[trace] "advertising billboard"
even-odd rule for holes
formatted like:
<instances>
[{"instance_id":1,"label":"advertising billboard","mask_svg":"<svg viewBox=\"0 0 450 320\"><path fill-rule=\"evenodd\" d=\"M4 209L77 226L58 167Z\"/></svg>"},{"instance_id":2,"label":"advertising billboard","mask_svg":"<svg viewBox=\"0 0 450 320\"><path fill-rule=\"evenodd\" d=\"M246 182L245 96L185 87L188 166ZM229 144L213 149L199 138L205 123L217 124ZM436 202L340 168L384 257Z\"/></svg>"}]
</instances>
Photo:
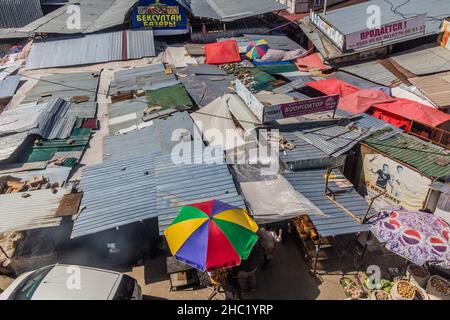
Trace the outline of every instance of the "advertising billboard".
<instances>
[{"instance_id":1,"label":"advertising billboard","mask_svg":"<svg viewBox=\"0 0 450 320\"><path fill-rule=\"evenodd\" d=\"M385 195L376 200L376 205L382 208L390 206L401 207L411 210L418 210L423 209L429 191L430 179L407 167L399 163L380 154L365 154L363 163L365 183L367 191L371 198L386 191Z\"/></svg>"}]
</instances>

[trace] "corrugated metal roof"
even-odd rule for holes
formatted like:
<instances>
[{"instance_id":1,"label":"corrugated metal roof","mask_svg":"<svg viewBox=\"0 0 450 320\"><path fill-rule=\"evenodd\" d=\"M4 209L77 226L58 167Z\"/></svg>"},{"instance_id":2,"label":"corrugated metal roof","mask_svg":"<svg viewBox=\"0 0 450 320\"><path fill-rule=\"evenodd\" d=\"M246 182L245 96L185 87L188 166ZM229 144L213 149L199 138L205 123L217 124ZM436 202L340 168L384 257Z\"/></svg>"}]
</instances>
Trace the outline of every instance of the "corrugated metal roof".
<instances>
[{"instance_id":1,"label":"corrugated metal roof","mask_svg":"<svg viewBox=\"0 0 450 320\"><path fill-rule=\"evenodd\" d=\"M84 194L80 207L80 214L73 226L72 238L78 237L122 226L139 221L159 216L160 230L164 230L177 214L180 206L209 199L217 199L241 207L245 207L242 198L238 195L231 175L226 164L177 164L173 162L170 154L166 155L148 154L145 155L105 161L101 164L87 167L83 173L81 180L80 187ZM200 160L201 153L191 155L196 161ZM216 158L223 159L223 152L216 152Z\"/></svg>"},{"instance_id":2,"label":"corrugated metal roof","mask_svg":"<svg viewBox=\"0 0 450 320\"><path fill-rule=\"evenodd\" d=\"M443 73L425 77L410 78L409 81L421 92L435 104L441 108L446 108L450 107L450 73Z\"/></svg>"},{"instance_id":3,"label":"corrugated metal roof","mask_svg":"<svg viewBox=\"0 0 450 320\"><path fill-rule=\"evenodd\" d=\"M15 93L18 85L19 85L21 78L22 77L18 75L14 75L12 76L8 76L4 79L0 81L0 99L6 98L14 96Z\"/></svg>"},{"instance_id":4,"label":"corrugated metal roof","mask_svg":"<svg viewBox=\"0 0 450 320\"><path fill-rule=\"evenodd\" d=\"M357 127L372 131L372 132L386 128L390 128L394 131L400 133L404 131L382 120L376 118L368 114L364 113L356 115L350 113L340 109L336 109L336 115L344 117L348 117L352 123Z\"/></svg>"},{"instance_id":5,"label":"corrugated metal roof","mask_svg":"<svg viewBox=\"0 0 450 320\"><path fill-rule=\"evenodd\" d=\"M227 73L219 68L215 65L201 64L188 64L187 67L187 73L189 74L204 75L217 75L215 76L227 75Z\"/></svg>"},{"instance_id":6,"label":"corrugated metal roof","mask_svg":"<svg viewBox=\"0 0 450 320\"><path fill-rule=\"evenodd\" d=\"M69 136L76 122L76 116L68 113L71 103L59 98L36 104L24 105L5 111L0 117L0 135L5 134L17 133L26 131L30 134L36 134L47 139L64 139Z\"/></svg>"},{"instance_id":7,"label":"corrugated metal roof","mask_svg":"<svg viewBox=\"0 0 450 320\"><path fill-rule=\"evenodd\" d=\"M69 193L71 190L62 189L58 189L58 192L54 195L51 189L47 189L31 192L27 192L30 196L26 198L22 197L23 193L1 194L0 199L1 206L0 207L0 233L16 231L21 231L45 227L59 226L62 218L55 218L55 214L64 195Z\"/></svg>"},{"instance_id":8,"label":"corrugated metal roof","mask_svg":"<svg viewBox=\"0 0 450 320\"><path fill-rule=\"evenodd\" d=\"M164 155L155 157L157 204L159 225L161 233L167 227L178 214L181 206L213 199L219 200L237 207L245 208L245 204L237 191L232 177L226 164L174 164L171 159L171 155Z\"/></svg>"},{"instance_id":9,"label":"corrugated metal roof","mask_svg":"<svg viewBox=\"0 0 450 320\"><path fill-rule=\"evenodd\" d=\"M71 103L70 107L67 111L67 116L72 116L82 118L96 118L97 106L96 99L99 77L97 73L85 72L80 73L75 73L53 74L42 77L32 89L27 94L22 103L30 103L38 101L49 101L55 98L61 98L70 101L72 97L83 96L89 98L88 102L76 103Z\"/></svg>"},{"instance_id":10,"label":"corrugated metal roof","mask_svg":"<svg viewBox=\"0 0 450 320\"><path fill-rule=\"evenodd\" d=\"M43 111L40 114L37 120L37 127L29 131L30 134L36 134L46 139L65 139L69 137L76 123L76 116L72 115L67 115L68 110L70 109L71 103L59 98L53 99L45 103L47 105Z\"/></svg>"},{"instance_id":11,"label":"corrugated metal roof","mask_svg":"<svg viewBox=\"0 0 450 320\"><path fill-rule=\"evenodd\" d=\"M334 78L339 80L344 81L358 87L358 88L363 89L372 89L377 86L378 86L378 84L351 74L341 71L337 71L328 78Z\"/></svg>"},{"instance_id":12,"label":"corrugated metal roof","mask_svg":"<svg viewBox=\"0 0 450 320\"><path fill-rule=\"evenodd\" d=\"M336 125L328 127L302 131L294 133L300 138L303 139L316 147L328 155L333 157L337 157L346 153L352 149L358 142L368 135L368 130L357 130L342 126Z\"/></svg>"},{"instance_id":13,"label":"corrugated metal roof","mask_svg":"<svg viewBox=\"0 0 450 320\"><path fill-rule=\"evenodd\" d=\"M186 77L181 78L181 83L182 82L186 90L190 96L200 108L208 105L216 99L217 97L209 88L207 84L200 79L197 75L192 74Z\"/></svg>"},{"instance_id":14,"label":"corrugated metal roof","mask_svg":"<svg viewBox=\"0 0 450 320\"><path fill-rule=\"evenodd\" d=\"M363 142L374 149L378 150L393 159L401 162L414 168L419 172L429 177L434 178L446 177L450 175L450 154L443 148L432 144L410 135L395 132L390 129L375 132L375 133L363 140Z\"/></svg>"},{"instance_id":15,"label":"corrugated metal roof","mask_svg":"<svg viewBox=\"0 0 450 320\"><path fill-rule=\"evenodd\" d=\"M293 188L314 203L325 215L311 215L309 216L320 236L324 237L351 234L368 231L367 225L362 225L335 204L325 197L324 191L325 189L325 178L326 170L322 169L318 170L309 170L283 173L283 176L292 184ZM358 194L354 188L352 188L346 192L335 193L336 201L358 217L362 219L368 207L368 203ZM331 182L330 187L334 184Z\"/></svg>"},{"instance_id":16,"label":"corrugated metal roof","mask_svg":"<svg viewBox=\"0 0 450 320\"><path fill-rule=\"evenodd\" d=\"M214 19L224 21L232 21L258 15L262 14L286 9L287 7L284 5L275 1L269 0L229 0L225 1L219 0L190 0L188 5L185 1L179 0L177 1L179 2L190 10L194 16L198 17Z\"/></svg>"},{"instance_id":17,"label":"corrugated metal roof","mask_svg":"<svg viewBox=\"0 0 450 320\"><path fill-rule=\"evenodd\" d=\"M40 0L0 0L0 28L13 28L22 27L35 20L43 16L41 8Z\"/></svg>"},{"instance_id":18,"label":"corrugated metal roof","mask_svg":"<svg viewBox=\"0 0 450 320\"><path fill-rule=\"evenodd\" d=\"M124 134L111 136L104 139L104 159L118 159L131 154L138 155L152 153L170 153L173 147L180 140L172 141L173 130L181 130L180 132L183 136L183 141L190 140L194 135L194 127L193 122L186 111L173 114L166 119L156 119L152 121L150 126L142 129L137 130Z\"/></svg>"},{"instance_id":19,"label":"corrugated metal roof","mask_svg":"<svg viewBox=\"0 0 450 320\"><path fill-rule=\"evenodd\" d=\"M126 20L128 13L132 7L137 1L135 0L76 0L53 11L41 18L21 28L20 31L31 32L56 33L64 34L91 33L106 29L123 24ZM69 29L67 22L68 16L67 12L70 5L77 5L80 9L82 20L80 29L73 28Z\"/></svg>"},{"instance_id":20,"label":"corrugated metal roof","mask_svg":"<svg viewBox=\"0 0 450 320\"><path fill-rule=\"evenodd\" d=\"M26 66L27 69L35 69L57 67L92 64L114 61L118 61L156 56L156 52L152 30L125 30L125 31L88 35L63 39L59 38L34 41Z\"/></svg>"},{"instance_id":21,"label":"corrugated metal roof","mask_svg":"<svg viewBox=\"0 0 450 320\"><path fill-rule=\"evenodd\" d=\"M298 43L283 35L268 35L266 34L262 35L248 34L244 34L243 37L236 38L239 47L247 46L250 41L256 40L263 39L267 41L271 49L282 50L290 50L303 49Z\"/></svg>"},{"instance_id":22,"label":"corrugated metal roof","mask_svg":"<svg viewBox=\"0 0 450 320\"><path fill-rule=\"evenodd\" d=\"M81 179L80 188L84 193L80 207L80 213L74 224L71 237L75 238L111 229L157 216L156 205L156 192L155 188L156 182L154 170L154 155L145 155L117 160L106 161L101 164L85 167Z\"/></svg>"},{"instance_id":23,"label":"corrugated metal roof","mask_svg":"<svg viewBox=\"0 0 450 320\"><path fill-rule=\"evenodd\" d=\"M0 136L13 133L26 132L31 129L39 127L40 116L48 106L48 103L41 103L39 104L29 104L19 105L18 107L9 109L4 111L0 116Z\"/></svg>"},{"instance_id":24,"label":"corrugated metal roof","mask_svg":"<svg viewBox=\"0 0 450 320\"><path fill-rule=\"evenodd\" d=\"M23 61L16 61L12 63L14 64L4 67L6 66L0 67L0 80L2 80L6 78L7 76L14 75L16 74L18 69L20 69L23 64Z\"/></svg>"},{"instance_id":25,"label":"corrugated metal roof","mask_svg":"<svg viewBox=\"0 0 450 320\"><path fill-rule=\"evenodd\" d=\"M203 75L199 75L197 76L202 82L206 83L207 87L212 91L212 93L219 97L223 95L229 91L228 88L230 86L230 82L235 80L236 79L232 76L223 76Z\"/></svg>"},{"instance_id":26,"label":"corrugated metal roof","mask_svg":"<svg viewBox=\"0 0 450 320\"><path fill-rule=\"evenodd\" d=\"M306 81L305 83L304 79L300 78L301 79L297 79L279 87L274 89L273 92L279 94L287 94L293 91L301 88L305 86L306 86Z\"/></svg>"},{"instance_id":27,"label":"corrugated metal roof","mask_svg":"<svg viewBox=\"0 0 450 320\"><path fill-rule=\"evenodd\" d=\"M8 159L25 141L28 136L28 132L21 132L23 133L9 134L11 135L0 136L0 161Z\"/></svg>"},{"instance_id":28,"label":"corrugated metal roof","mask_svg":"<svg viewBox=\"0 0 450 320\"><path fill-rule=\"evenodd\" d=\"M392 56L391 59L410 72L418 76L429 75L443 72L450 71L450 50L444 48L439 46L432 46L427 45L421 48L417 48L407 53L403 53ZM450 12L450 2L446 2L448 7L447 12Z\"/></svg>"},{"instance_id":29,"label":"corrugated metal roof","mask_svg":"<svg viewBox=\"0 0 450 320\"><path fill-rule=\"evenodd\" d=\"M436 34L440 32L440 26L443 19L436 19L433 17L442 17L446 13L450 12L450 3L446 0L430 0L426 1L420 0L411 0L407 1L401 0L393 0L389 1L381 0L371 0L370 2L358 4L330 11L325 16L322 12L320 15L323 19L343 33L349 34L367 29L367 17L368 19L367 9L369 5L374 5L379 7L381 11L381 25L404 20L404 17L412 17L421 14L427 13L428 17L426 25L426 34ZM398 8L394 12L393 8Z\"/></svg>"},{"instance_id":30,"label":"corrugated metal roof","mask_svg":"<svg viewBox=\"0 0 450 320\"><path fill-rule=\"evenodd\" d=\"M76 73L71 73L53 74L41 77L40 79L32 89L26 93L26 96L23 102L24 103L39 101L48 101L55 98L62 98L68 101L75 96L85 96L89 97L89 102L76 104L78 106L86 106L86 108L91 108L93 102L97 101L96 100L98 84L100 78L98 73L86 72L78 72ZM94 104L94 108L96 106L95 102Z\"/></svg>"},{"instance_id":31,"label":"corrugated metal roof","mask_svg":"<svg viewBox=\"0 0 450 320\"><path fill-rule=\"evenodd\" d=\"M377 61L370 61L339 68L344 71L380 85L391 86L395 84L400 81L397 77Z\"/></svg>"},{"instance_id":32,"label":"corrugated metal roof","mask_svg":"<svg viewBox=\"0 0 450 320\"><path fill-rule=\"evenodd\" d=\"M109 95L112 96L116 95L120 92L125 92L135 90L154 90L178 84L179 82L173 74L166 74L164 65L161 63L157 63L135 68L117 71L114 80L110 82Z\"/></svg>"}]
</instances>

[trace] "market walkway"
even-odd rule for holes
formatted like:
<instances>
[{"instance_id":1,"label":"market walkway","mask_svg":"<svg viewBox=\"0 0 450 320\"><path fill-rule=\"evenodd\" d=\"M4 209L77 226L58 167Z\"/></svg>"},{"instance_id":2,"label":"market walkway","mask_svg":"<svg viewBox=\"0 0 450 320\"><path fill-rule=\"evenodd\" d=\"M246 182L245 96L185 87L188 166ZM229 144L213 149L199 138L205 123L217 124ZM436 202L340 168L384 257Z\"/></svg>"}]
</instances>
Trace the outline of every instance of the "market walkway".
<instances>
[{"instance_id":1,"label":"market walkway","mask_svg":"<svg viewBox=\"0 0 450 320\"><path fill-rule=\"evenodd\" d=\"M255 293L243 296L243 299L280 299L303 300L326 299L344 299L345 297L343 290L339 283L340 276L336 275L324 276L321 283L312 277L300 251L297 246L294 239L288 237L284 244L280 245L277 251L275 259L265 268L259 268L257 275L257 289ZM160 256L154 259L150 259L146 260L144 266L140 266L133 269L129 274L137 279L141 286L144 296L150 299L207 299L213 289L209 288L196 290L189 288L185 290L173 291L169 291L169 281L165 273L165 262L164 257ZM214 299L224 299L223 295L217 295Z\"/></svg>"}]
</instances>

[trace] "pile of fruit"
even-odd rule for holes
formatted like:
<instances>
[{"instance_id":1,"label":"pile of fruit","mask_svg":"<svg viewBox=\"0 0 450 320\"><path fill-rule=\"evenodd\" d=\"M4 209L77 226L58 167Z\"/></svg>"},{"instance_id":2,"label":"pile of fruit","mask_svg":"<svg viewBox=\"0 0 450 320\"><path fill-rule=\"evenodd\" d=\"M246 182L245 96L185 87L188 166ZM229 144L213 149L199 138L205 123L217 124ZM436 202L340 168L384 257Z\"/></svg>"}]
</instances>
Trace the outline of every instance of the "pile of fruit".
<instances>
[{"instance_id":1,"label":"pile of fruit","mask_svg":"<svg viewBox=\"0 0 450 320\"><path fill-rule=\"evenodd\" d=\"M433 277L431 280L431 285L435 290L444 295L446 295L450 294L450 288L449 284L445 281L437 277Z\"/></svg>"},{"instance_id":2,"label":"pile of fruit","mask_svg":"<svg viewBox=\"0 0 450 320\"><path fill-rule=\"evenodd\" d=\"M416 290L409 282L405 281L400 281L397 285L397 291L399 295L403 298L408 300L412 300L415 296L416 294Z\"/></svg>"},{"instance_id":3,"label":"pile of fruit","mask_svg":"<svg viewBox=\"0 0 450 320\"><path fill-rule=\"evenodd\" d=\"M302 240L311 239L312 241L316 241L320 238L313 224L310 220L308 216L309 215L303 215L292 219L292 223L295 227L297 231L297 232Z\"/></svg>"},{"instance_id":4,"label":"pile of fruit","mask_svg":"<svg viewBox=\"0 0 450 320\"><path fill-rule=\"evenodd\" d=\"M363 295L364 293L351 279L344 277L340 280L341 285L344 287L344 291L349 298L354 299L360 299Z\"/></svg>"},{"instance_id":5,"label":"pile of fruit","mask_svg":"<svg viewBox=\"0 0 450 320\"><path fill-rule=\"evenodd\" d=\"M386 292L381 290L377 290L374 292L374 296L375 300L391 300L389 293Z\"/></svg>"}]
</instances>

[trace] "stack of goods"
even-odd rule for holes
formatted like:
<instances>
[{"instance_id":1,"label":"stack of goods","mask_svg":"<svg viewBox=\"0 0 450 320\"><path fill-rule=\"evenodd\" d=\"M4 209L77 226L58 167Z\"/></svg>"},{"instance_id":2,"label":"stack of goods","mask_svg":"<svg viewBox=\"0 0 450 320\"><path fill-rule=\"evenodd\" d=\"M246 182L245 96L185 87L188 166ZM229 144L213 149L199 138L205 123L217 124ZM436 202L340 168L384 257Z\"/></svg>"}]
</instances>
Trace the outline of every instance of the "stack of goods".
<instances>
[{"instance_id":1,"label":"stack of goods","mask_svg":"<svg viewBox=\"0 0 450 320\"><path fill-rule=\"evenodd\" d=\"M255 93L264 90L270 91L273 90L274 86L278 84L278 80L269 74L256 68L247 61L242 61L244 62L228 64L220 65L219 68L231 75L235 78L239 80L251 91Z\"/></svg>"},{"instance_id":2,"label":"stack of goods","mask_svg":"<svg viewBox=\"0 0 450 320\"><path fill-rule=\"evenodd\" d=\"M407 268L407 274L411 280L412 283L422 287L426 286L427 283L430 276L429 272L428 271L425 267L421 266L413 265L409 265Z\"/></svg>"},{"instance_id":3,"label":"stack of goods","mask_svg":"<svg viewBox=\"0 0 450 320\"><path fill-rule=\"evenodd\" d=\"M434 275L429 278L427 286L427 291L429 294L431 299L436 300L449 300L450 298L450 282L443 278L439 276Z\"/></svg>"},{"instance_id":4,"label":"stack of goods","mask_svg":"<svg viewBox=\"0 0 450 320\"><path fill-rule=\"evenodd\" d=\"M18 193L18 192L39 190L43 188L49 188L48 180L43 176L36 176L28 180L23 180L11 177L12 176L7 176L0 179L0 194Z\"/></svg>"},{"instance_id":5,"label":"stack of goods","mask_svg":"<svg viewBox=\"0 0 450 320\"><path fill-rule=\"evenodd\" d=\"M294 225L301 240L305 240L309 239L311 240L315 243L319 240L319 236L313 224L310 220L308 216L309 215L303 215L292 219L292 224Z\"/></svg>"},{"instance_id":6,"label":"stack of goods","mask_svg":"<svg viewBox=\"0 0 450 320\"><path fill-rule=\"evenodd\" d=\"M361 290L355 282L350 279L346 277L344 277L340 279L340 283L344 289L345 294L351 299L354 300L358 300L362 298L364 294L363 290Z\"/></svg>"}]
</instances>

